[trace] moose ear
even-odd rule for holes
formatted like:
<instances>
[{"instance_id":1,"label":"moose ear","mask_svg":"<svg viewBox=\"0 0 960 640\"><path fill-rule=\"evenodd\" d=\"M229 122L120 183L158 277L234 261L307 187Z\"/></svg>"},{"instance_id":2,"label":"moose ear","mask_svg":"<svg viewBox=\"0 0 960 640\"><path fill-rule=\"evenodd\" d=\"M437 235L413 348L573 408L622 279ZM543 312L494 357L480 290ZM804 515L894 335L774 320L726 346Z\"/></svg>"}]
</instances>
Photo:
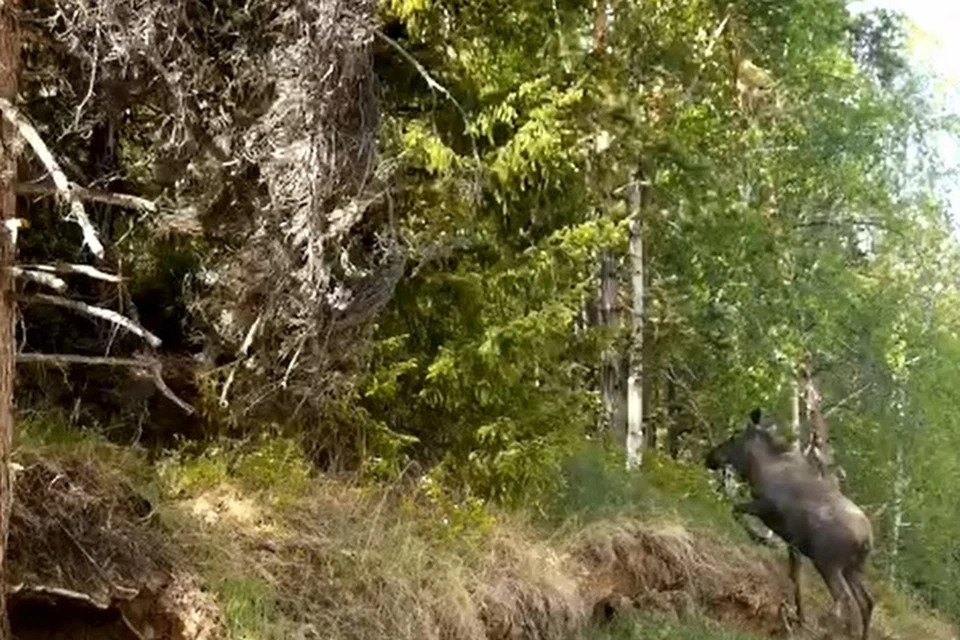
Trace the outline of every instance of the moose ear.
<instances>
[{"instance_id":1,"label":"moose ear","mask_svg":"<svg viewBox=\"0 0 960 640\"><path fill-rule=\"evenodd\" d=\"M750 412L749 416L752 424L755 425L759 425L761 417L761 408L756 408Z\"/></svg>"}]
</instances>

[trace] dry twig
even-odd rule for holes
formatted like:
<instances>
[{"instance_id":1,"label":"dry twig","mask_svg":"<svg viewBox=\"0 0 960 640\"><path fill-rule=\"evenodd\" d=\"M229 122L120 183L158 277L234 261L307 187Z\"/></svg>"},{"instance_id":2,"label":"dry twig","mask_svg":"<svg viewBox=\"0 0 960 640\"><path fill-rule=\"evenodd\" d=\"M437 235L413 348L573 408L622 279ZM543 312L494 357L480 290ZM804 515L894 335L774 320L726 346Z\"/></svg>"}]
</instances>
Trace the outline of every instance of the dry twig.
<instances>
[{"instance_id":1,"label":"dry twig","mask_svg":"<svg viewBox=\"0 0 960 640\"><path fill-rule=\"evenodd\" d=\"M221 406L225 408L228 404L228 394L235 377L235 371L242 359L245 359L251 346L263 318L263 314L260 314L249 329L238 352L238 359L231 368L221 393L219 400Z\"/></svg>"}]
</instances>

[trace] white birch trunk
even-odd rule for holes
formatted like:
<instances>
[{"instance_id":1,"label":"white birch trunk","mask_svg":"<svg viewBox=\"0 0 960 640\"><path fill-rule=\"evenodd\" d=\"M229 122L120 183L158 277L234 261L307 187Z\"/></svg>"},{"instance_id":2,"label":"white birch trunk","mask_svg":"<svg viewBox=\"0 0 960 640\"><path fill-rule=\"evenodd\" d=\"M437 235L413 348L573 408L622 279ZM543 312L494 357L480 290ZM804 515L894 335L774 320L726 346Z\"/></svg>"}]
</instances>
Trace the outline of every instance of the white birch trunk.
<instances>
[{"instance_id":1,"label":"white birch trunk","mask_svg":"<svg viewBox=\"0 0 960 640\"><path fill-rule=\"evenodd\" d=\"M641 464L644 444L643 403L643 371L644 285L643 228L640 185L635 181L630 187L628 193L628 208L631 218L629 247L630 259L631 286L633 299L631 319L631 341L629 353L629 369L627 387L627 409L626 464L628 469L636 468Z\"/></svg>"},{"instance_id":2,"label":"white birch trunk","mask_svg":"<svg viewBox=\"0 0 960 640\"><path fill-rule=\"evenodd\" d=\"M790 424L791 432L791 437L795 439L795 443L799 450L802 450L804 446L801 436L800 417L800 387L796 375L791 382L791 420Z\"/></svg>"}]
</instances>

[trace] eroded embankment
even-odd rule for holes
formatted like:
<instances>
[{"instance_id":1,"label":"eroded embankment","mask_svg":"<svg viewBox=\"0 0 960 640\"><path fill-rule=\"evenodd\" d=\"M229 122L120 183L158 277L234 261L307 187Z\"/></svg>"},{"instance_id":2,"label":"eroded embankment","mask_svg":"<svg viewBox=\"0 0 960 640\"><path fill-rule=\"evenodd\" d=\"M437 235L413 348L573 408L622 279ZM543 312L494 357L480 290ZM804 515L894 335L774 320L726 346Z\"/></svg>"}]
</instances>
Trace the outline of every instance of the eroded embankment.
<instances>
[{"instance_id":1,"label":"eroded embankment","mask_svg":"<svg viewBox=\"0 0 960 640\"><path fill-rule=\"evenodd\" d=\"M121 465L77 456L45 459L21 455L10 543L10 610L17 637L30 639L81 638L184 640L221 638L452 639L462 640L570 639L621 610L639 606L681 616L706 616L736 628L768 636L783 635L789 591L782 559L768 552L737 547L677 525L658 525L628 520L596 523L549 545L520 525L499 522L480 534L454 530L417 501L386 492L365 491L339 483L317 481L297 501L278 502L266 494L243 493L225 484L155 504L135 491ZM951 638L950 629L930 618L923 618L923 638ZM881 609L878 637L917 637L918 627L898 635Z\"/></svg>"}]
</instances>

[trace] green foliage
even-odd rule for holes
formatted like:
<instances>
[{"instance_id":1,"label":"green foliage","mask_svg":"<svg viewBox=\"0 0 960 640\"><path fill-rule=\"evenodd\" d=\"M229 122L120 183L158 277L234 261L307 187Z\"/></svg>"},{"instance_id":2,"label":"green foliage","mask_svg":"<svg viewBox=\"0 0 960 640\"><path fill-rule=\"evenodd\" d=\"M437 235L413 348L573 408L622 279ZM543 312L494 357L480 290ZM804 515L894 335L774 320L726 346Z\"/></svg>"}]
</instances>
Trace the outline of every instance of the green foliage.
<instances>
[{"instance_id":1,"label":"green foliage","mask_svg":"<svg viewBox=\"0 0 960 640\"><path fill-rule=\"evenodd\" d=\"M471 550L479 547L481 542L485 540L493 530L495 519L484 500L469 494L458 496L449 489L449 483L445 481L439 468L422 479L413 495L403 497L400 513L419 523L419 531L425 538L438 544L453 545L457 548Z\"/></svg>"},{"instance_id":2,"label":"green foliage","mask_svg":"<svg viewBox=\"0 0 960 640\"><path fill-rule=\"evenodd\" d=\"M157 464L161 480L167 493L174 496L195 496L228 483L250 492L266 493L280 503L288 502L302 496L309 488L311 467L298 444L288 439L276 436L265 435L257 441L251 442L222 439L216 443L202 446L197 452L195 447L188 445L167 455Z\"/></svg>"}]
</instances>

